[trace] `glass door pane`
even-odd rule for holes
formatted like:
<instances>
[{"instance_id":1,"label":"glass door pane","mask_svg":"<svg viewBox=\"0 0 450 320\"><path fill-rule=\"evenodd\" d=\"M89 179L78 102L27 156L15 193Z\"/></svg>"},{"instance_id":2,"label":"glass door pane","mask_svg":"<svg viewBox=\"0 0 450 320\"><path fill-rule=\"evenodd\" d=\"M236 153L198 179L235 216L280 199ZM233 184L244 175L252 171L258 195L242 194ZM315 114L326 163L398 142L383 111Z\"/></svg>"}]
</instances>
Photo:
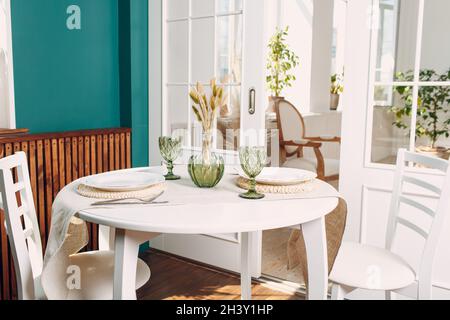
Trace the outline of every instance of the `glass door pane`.
<instances>
[{"instance_id":1,"label":"glass door pane","mask_svg":"<svg viewBox=\"0 0 450 320\"><path fill-rule=\"evenodd\" d=\"M379 27L377 32L376 71L376 81L381 82L404 81L413 81L413 79L402 74L412 75L415 65L417 30L418 26L419 0L381 0L379 10Z\"/></svg>"},{"instance_id":2,"label":"glass door pane","mask_svg":"<svg viewBox=\"0 0 450 320\"><path fill-rule=\"evenodd\" d=\"M421 81L450 81L450 38L448 33L450 29L450 21L449 17L450 7L450 1L446 0L426 0L424 4L424 10L423 33L422 41L421 64Z\"/></svg>"},{"instance_id":3,"label":"glass door pane","mask_svg":"<svg viewBox=\"0 0 450 320\"><path fill-rule=\"evenodd\" d=\"M203 84L206 91L210 92L209 83L211 79L216 78L217 83L224 87L225 105L218 116L217 130L215 136L217 149L236 150L239 145L239 135L241 124L241 86L243 53L242 49L243 33L243 0L189 0L181 2L177 5L177 1L171 0L166 3L165 33L167 36L164 55L165 59L165 98L166 134L171 134L173 130L185 130L185 147L201 148L201 124L196 121L196 117L192 113L191 102L188 95L190 88L198 82Z\"/></svg>"},{"instance_id":4,"label":"glass door pane","mask_svg":"<svg viewBox=\"0 0 450 320\"><path fill-rule=\"evenodd\" d=\"M397 152L399 148L409 148L412 105L412 100L413 88L402 86L376 86L374 95L373 116L372 139L372 146L371 161L375 163L388 164L395 164Z\"/></svg>"}]
</instances>

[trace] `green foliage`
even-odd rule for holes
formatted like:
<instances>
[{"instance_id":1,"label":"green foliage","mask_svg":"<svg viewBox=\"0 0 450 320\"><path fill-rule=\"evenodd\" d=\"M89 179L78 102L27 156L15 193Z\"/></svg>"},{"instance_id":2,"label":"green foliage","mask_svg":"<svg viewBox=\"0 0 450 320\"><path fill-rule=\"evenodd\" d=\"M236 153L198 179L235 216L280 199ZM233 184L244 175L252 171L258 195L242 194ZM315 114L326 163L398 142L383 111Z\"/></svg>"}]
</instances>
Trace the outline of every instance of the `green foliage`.
<instances>
[{"instance_id":1,"label":"green foliage","mask_svg":"<svg viewBox=\"0 0 450 320\"><path fill-rule=\"evenodd\" d=\"M335 74L331 76L331 88L330 92L333 94L339 94L343 93L344 89L343 80L344 82L344 75L342 74Z\"/></svg>"},{"instance_id":2,"label":"green foliage","mask_svg":"<svg viewBox=\"0 0 450 320\"><path fill-rule=\"evenodd\" d=\"M428 137L432 148L436 148L436 143L441 136L448 138L450 135L450 117L449 113L450 109L450 86L420 86L419 91L417 114L416 133L416 137ZM396 119L393 125L401 129L409 129L410 124L409 121L412 115L413 97L413 90L411 86L397 86L393 88L400 98L401 106L394 106L390 108L390 112L394 113ZM444 82L450 80L450 69L443 74L439 74L433 70L428 69L420 70L420 81L428 82L431 81ZM410 82L414 80L414 75L413 71L408 71L404 73L400 72L396 74L396 81L403 82Z\"/></svg>"},{"instance_id":3,"label":"green foliage","mask_svg":"<svg viewBox=\"0 0 450 320\"><path fill-rule=\"evenodd\" d=\"M268 76L266 78L267 85L273 96L280 96L282 91L286 88L292 86L292 82L296 80L295 75L290 71L299 65L299 58L295 53L290 50L289 46L285 42L288 35L289 27L284 28L286 29L277 29L275 33L270 40L268 45L269 51L269 55L267 61Z\"/></svg>"}]
</instances>

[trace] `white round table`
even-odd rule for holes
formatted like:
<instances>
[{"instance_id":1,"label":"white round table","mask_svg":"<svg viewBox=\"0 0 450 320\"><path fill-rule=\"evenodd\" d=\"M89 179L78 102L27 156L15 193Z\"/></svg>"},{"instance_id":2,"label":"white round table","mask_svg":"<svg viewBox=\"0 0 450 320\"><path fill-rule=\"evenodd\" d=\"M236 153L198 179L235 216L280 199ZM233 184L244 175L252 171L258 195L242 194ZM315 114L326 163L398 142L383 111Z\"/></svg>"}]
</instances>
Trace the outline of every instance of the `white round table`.
<instances>
[{"instance_id":1,"label":"white round table","mask_svg":"<svg viewBox=\"0 0 450 320\"><path fill-rule=\"evenodd\" d=\"M268 195L262 200L246 200L238 197L238 193L243 191L234 185L235 176L227 174L215 189L202 189L195 187L185 172L176 168L176 173L181 175L182 179L178 181L168 181L168 189L157 201L168 201L168 204L150 205L116 206L112 208L99 208L80 211L77 216L85 221L100 224L100 242L102 249L113 245L115 252L114 290L114 299L136 299L135 282L136 266L140 244L162 234L210 234L241 233L241 281L242 299L247 300L251 299L251 279L249 262L250 256L250 238L253 232L293 226L302 226L307 254L309 284L308 299L326 299L328 284L328 269L325 227L325 216L336 208L338 204L337 192L329 185L320 181L314 182L317 189L311 196L317 198L304 198L300 195ZM160 167L149 170L161 171Z\"/></svg>"}]
</instances>

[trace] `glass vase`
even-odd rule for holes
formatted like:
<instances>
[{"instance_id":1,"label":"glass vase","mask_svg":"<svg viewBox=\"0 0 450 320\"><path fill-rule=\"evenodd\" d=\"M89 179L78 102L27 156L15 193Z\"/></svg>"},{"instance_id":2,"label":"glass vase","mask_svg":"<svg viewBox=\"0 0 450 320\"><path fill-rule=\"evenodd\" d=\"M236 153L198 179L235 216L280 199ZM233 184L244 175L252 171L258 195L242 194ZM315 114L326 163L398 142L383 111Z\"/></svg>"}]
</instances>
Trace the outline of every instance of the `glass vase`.
<instances>
[{"instance_id":1,"label":"glass vase","mask_svg":"<svg viewBox=\"0 0 450 320\"><path fill-rule=\"evenodd\" d=\"M224 161L223 157L219 156L212 152L212 131L204 131L202 137L202 152L198 155L191 156L188 166L188 171L191 178L195 185L201 188L214 188L220 181L224 174Z\"/></svg>"}]
</instances>

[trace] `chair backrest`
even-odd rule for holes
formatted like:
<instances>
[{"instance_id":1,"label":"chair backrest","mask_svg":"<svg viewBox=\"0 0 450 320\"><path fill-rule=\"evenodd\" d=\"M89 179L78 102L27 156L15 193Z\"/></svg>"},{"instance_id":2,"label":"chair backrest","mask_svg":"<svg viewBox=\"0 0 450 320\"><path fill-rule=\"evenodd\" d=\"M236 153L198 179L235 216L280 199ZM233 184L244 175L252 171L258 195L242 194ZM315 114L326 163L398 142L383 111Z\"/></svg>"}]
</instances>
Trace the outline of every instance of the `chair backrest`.
<instances>
[{"instance_id":1,"label":"chair backrest","mask_svg":"<svg viewBox=\"0 0 450 320\"><path fill-rule=\"evenodd\" d=\"M277 119L280 136L280 141L297 141L303 139L305 136L305 125L304 120L300 113L295 106L286 100L278 100L275 104L275 108L277 115ZM293 149L297 149L294 147L287 147ZM292 153L292 150L287 151Z\"/></svg>"},{"instance_id":2,"label":"chair backrest","mask_svg":"<svg viewBox=\"0 0 450 320\"><path fill-rule=\"evenodd\" d=\"M14 155L0 159L0 189L5 215L5 220L8 237L13 256L16 272L19 299L23 300L35 299L35 283L41 274L43 265L43 258L42 247L38 223L33 198L28 169L26 154L23 152L19 152ZM15 175L17 182L13 181Z\"/></svg>"},{"instance_id":3,"label":"chair backrest","mask_svg":"<svg viewBox=\"0 0 450 320\"><path fill-rule=\"evenodd\" d=\"M420 299L430 299L432 288L432 273L435 254L446 216L450 207L450 169L449 162L445 160L437 158L414 153L402 149L398 151L397 163L397 167L395 175L386 240L386 248L391 250L396 233L399 224L413 231L425 239L425 243L421 258L418 272L419 290L418 295ZM442 187L438 187L424 180L412 176L406 169L409 163L418 164L445 174L444 182ZM438 203L435 210L405 195L404 188L407 184L416 186L428 191L439 197ZM427 215L431 220L431 227L427 230L419 226L405 216L400 217L399 214L401 204L417 209Z\"/></svg>"}]
</instances>

